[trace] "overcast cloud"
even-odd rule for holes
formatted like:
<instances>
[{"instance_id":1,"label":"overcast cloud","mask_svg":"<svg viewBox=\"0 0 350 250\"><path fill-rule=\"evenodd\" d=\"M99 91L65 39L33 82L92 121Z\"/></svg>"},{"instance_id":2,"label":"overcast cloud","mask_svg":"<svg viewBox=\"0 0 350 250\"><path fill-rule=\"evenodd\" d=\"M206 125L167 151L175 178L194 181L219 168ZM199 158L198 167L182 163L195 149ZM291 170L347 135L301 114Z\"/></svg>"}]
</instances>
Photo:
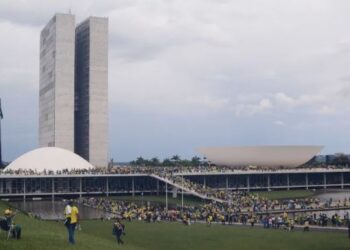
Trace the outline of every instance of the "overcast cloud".
<instances>
[{"instance_id":1,"label":"overcast cloud","mask_svg":"<svg viewBox=\"0 0 350 250\"><path fill-rule=\"evenodd\" d=\"M324 0L289 1L271 0L232 1L226 0L174 0L46 1L26 1L0 0L0 96L3 101L3 152L6 160L11 160L29 150L37 147L38 113L39 36L42 28L56 12L73 12L78 23L90 15L109 17L109 64L110 156L119 161L130 161L138 156L163 158L178 154L183 157L190 157L196 154L195 149L200 146L284 144L317 144L326 145L323 153L350 152L350 120L346 118L350 113L350 1Z\"/></svg>"}]
</instances>

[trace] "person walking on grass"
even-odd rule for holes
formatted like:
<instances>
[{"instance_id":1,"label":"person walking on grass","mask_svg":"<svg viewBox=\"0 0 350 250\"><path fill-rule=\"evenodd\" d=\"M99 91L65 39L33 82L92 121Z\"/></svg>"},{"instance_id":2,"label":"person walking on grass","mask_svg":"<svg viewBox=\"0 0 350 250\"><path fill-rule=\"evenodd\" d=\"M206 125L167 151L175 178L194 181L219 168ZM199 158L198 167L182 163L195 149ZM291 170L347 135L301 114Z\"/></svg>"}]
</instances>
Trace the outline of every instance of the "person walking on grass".
<instances>
[{"instance_id":1,"label":"person walking on grass","mask_svg":"<svg viewBox=\"0 0 350 250\"><path fill-rule=\"evenodd\" d=\"M303 231L305 232L310 230L309 227L309 222L307 219L304 223Z\"/></svg>"},{"instance_id":2,"label":"person walking on grass","mask_svg":"<svg viewBox=\"0 0 350 250\"><path fill-rule=\"evenodd\" d=\"M78 208L74 205L72 201L69 201L65 208L65 218L66 216L65 224L66 228L67 226L68 234L68 239L70 244L75 244L75 242L74 233L78 223L79 223L79 212Z\"/></svg>"},{"instance_id":3,"label":"person walking on grass","mask_svg":"<svg viewBox=\"0 0 350 250\"><path fill-rule=\"evenodd\" d=\"M207 226L211 226L211 225L213 218L211 215L208 215L207 220Z\"/></svg>"},{"instance_id":4,"label":"person walking on grass","mask_svg":"<svg viewBox=\"0 0 350 250\"><path fill-rule=\"evenodd\" d=\"M117 219L113 226L113 230L112 234L116 236L118 246L120 244L122 244L123 246L124 243L122 239L121 238L122 235L125 235L125 225L121 223L119 219Z\"/></svg>"}]
</instances>

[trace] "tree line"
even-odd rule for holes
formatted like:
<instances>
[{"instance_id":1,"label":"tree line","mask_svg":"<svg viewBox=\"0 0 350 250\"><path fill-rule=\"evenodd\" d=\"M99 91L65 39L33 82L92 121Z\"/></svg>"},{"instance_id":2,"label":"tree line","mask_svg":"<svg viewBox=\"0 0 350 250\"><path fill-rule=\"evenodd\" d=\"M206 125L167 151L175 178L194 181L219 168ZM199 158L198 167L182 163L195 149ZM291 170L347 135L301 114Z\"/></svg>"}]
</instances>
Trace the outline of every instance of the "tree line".
<instances>
[{"instance_id":1,"label":"tree line","mask_svg":"<svg viewBox=\"0 0 350 250\"><path fill-rule=\"evenodd\" d=\"M163 160L158 159L160 158L154 157L150 159L146 159L140 156L137 159L130 162L130 165L141 166L163 166L167 167L178 166L192 166L197 167L195 166L205 165L209 164L206 158L201 159L200 157L196 156L192 157L190 160L186 159L181 159L179 155L175 155L170 158L166 158Z\"/></svg>"}]
</instances>

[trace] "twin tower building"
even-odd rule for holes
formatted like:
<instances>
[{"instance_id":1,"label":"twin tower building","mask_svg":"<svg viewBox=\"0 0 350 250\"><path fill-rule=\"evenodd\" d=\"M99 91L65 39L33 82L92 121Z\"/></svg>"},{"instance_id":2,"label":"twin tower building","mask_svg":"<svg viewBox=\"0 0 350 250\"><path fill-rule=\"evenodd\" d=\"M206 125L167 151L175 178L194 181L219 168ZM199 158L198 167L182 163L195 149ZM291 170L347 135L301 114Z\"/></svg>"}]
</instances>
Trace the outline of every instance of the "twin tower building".
<instances>
[{"instance_id":1,"label":"twin tower building","mask_svg":"<svg viewBox=\"0 0 350 250\"><path fill-rule=\"evenodd\" d=\"M42 30L40 40L40 71L39 116L39 147L60 147L77 153L96 167L106 167L108 159L108 18L90 17L76 26L75 21L75 16L70 14L56 14Z\"/></svg>"}]
</instances>

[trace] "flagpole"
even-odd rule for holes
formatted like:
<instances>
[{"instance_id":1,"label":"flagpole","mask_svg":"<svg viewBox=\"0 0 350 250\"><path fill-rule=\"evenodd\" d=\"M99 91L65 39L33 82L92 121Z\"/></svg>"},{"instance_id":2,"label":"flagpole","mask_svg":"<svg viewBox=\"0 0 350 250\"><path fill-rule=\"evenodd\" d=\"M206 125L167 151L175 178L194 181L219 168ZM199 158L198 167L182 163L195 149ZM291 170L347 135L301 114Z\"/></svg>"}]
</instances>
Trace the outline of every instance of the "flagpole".
<instances>
[{"instance_id":1,"label":"flagpole","mask_svg":"<svg viewBox=\"0 0 350 250\"><path fill-rule=\"evenodd\" d=\"M168 184L169 183L165 182L166 197L166 212L168 212Z\"/></svg>"},{"instance_id":2,"label":"flagpole","mask_svg":"<svg viewBox=\"0 0 350 250\"><path fill-rule=\"evenodd\" d=\"M1 98L0 101L0 170L3 166L2 155L2 145L1 130L1 121L3 117L2 113L1 102Z\"/></svg>"},{"instance_id":3,"label":"flagpole","mask_svg":"<svg viewBox=\"0 0 350 250\"><path fill-rule=\"evenodd\" d=\"M2 144L1 141L2 143L1 132L1 120L2 120L0 116L0 170L3 166L3 165L2 161L3 163L2 158Z\"/></svg>"}]
</instances>

